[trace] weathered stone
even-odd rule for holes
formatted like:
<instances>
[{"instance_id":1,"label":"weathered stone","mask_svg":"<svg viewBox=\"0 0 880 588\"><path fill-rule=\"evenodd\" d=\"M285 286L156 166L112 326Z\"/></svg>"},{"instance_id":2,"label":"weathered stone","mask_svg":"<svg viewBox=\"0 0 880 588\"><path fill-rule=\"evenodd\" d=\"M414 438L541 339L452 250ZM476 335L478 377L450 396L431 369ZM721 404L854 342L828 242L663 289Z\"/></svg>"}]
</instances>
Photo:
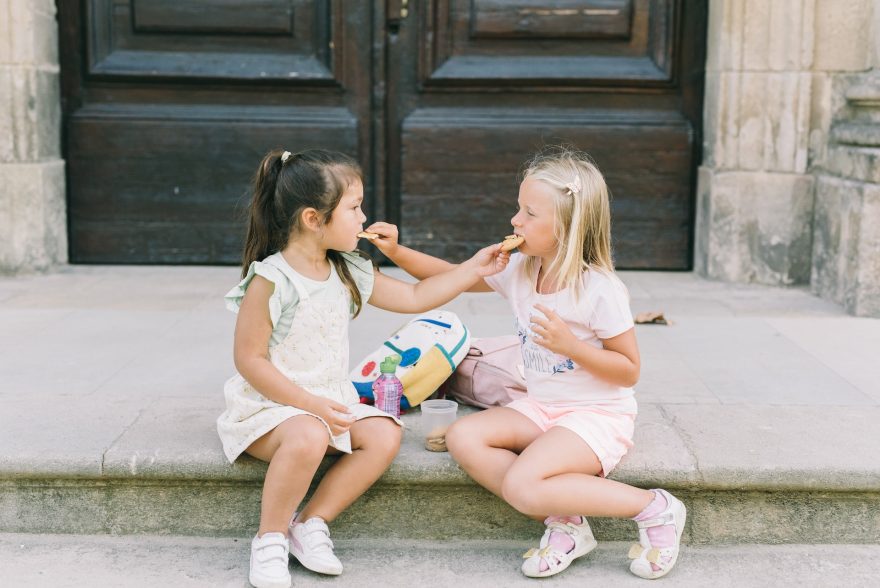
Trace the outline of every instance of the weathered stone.
<instances>
[{"instance_id":1,"label":"weathered stone","mask_svg":"<svg viewBox=\"0 0 880 588\"><path fill-rule=\"evenodd\" d=\"M831 75L819 72L812 75L810 108L811 112L810 118L809 149L808 166L821 165L826 155L828 139L832 122L832 96L833 80Z\"/></svg>"},{"instance_id":2,"label":"weathered stone","mask_svg":"<svg viewBox=\"0 0 880 588\"><path fill-rule=\"evenodd\" d=\"M67 262L66 212L64 161L56 160L43 163L21 164L0 164L0 223L0 271L11 272L35 270L42 271Z\"/></svg>"},{"instance_id":3,"label":"weathered stone","mask_svg":"<svg viewBox=\"0 0 880 588\"><path fill-rule=\"evenodd\" d=\"M880 185L855 182L829 176L820 176L817 184L814 223L813 252L811 286L813 292L841 304L850 312L857 315L880 317L880 227Z\"/></svg>"},{"instance_id":4,"label":"weathered stone","mask_svg":"<svg viewBox=\"0 0 880 588\"><path fill-rule=\"evenodd\" d=\"M875 0L850 0L842 3L837 0L816 0L815 33L815 50L813 64L814 70L839 71L863 71L870 67L872 56L872 6Z\"/></svg>"},{"instance_id":5,"label":"weathered stone","mask_svg":"<svg viewBox=\"0 0 880 588\"><path fill-rule=\"evenodd\" d=\"M810 274L812 199L812 177L807 175L736 172L715 172L702 168L699 177L697 215L699 225L696 235L696 269L703 275L719 279L770 284L798 284L807 282Z\"/></svg>"},{"instance_id":6,"label":"weathered stone","mask_svg":"<svg viewBox=\"0 0 880 588\"><path fill-rule=\"evenodd\" d=\"M880 148L862 148L850 145L831 145L828 150L824 166L827 171L836 175L858 181L874 183L880 183Z\"/></svg>"},{"instance_id":7,"label":"weathered stone","mask_svg":"<svg viewBox=\"0 0 880 588\"><path fill-rule=\"evenodd\" d=\"M811 110L812 75L808 73L708 72L706 79L705 136L706 164L718 170L759 170L804 173L807 168Z\"/></svg>"},{"instance_id":8,"label":"weathered stone","mask_svg":"<svg viewBox=\"0 0 880 588\"><path fill-rule=\"evenodd\" d=\"M177 481L135 482L79 480L19 480L0 483L0 527L6 532L59 533L162 534L216 536L248 535L258 527L261 483L255 482L238 484L198 481L189 483ZM875 541L880 527L880 498L876 493L854 492L801 492L794 490L767 492L697 489L691 491L668 487L688 505L689 515L684 537L691 544L746 542L753 543L854 543ZM495 496L474 485L392 486L379 483L359 498L355 506L343 512L334 524L334 538L433 539L529 540L540 536L542 525L518 513ZM591 525L600 540L632 540L633 523L624 519L591 519Z\"/></svg>"},{"instance_id":9,"label":"weathered stone","mask_svg":"<svg viewBox=\"0 0 880 588\"><path fill-rule=\"evenodd\" d=\"M880 148L880 123L876 123L860 121L858 122L846 122L835 125L834 131L832 137L835 142L841 144L872 148Z\"/></svg>"},{"instance_id":10,"label":"weathered stone","mask_svg":"<svg viewBox=\"0 0 880 588\"><path fill-rule=\"evenodd\" d=\"M0 140L0 162L31 162L60 157L60 140L61 122L59 84L58 74L48 71L16 67L0 68L0 103L7 106L0 111L0 130L4 138Z\"/></svg>"},{"instance_id":11,"label":"weathered stone","mask_svg":"<svg viewBox=\"0 0 880 588\"><path fill-rule=\"evenodd\" d=\"M783 0L771 2L760 0L712 0L709 6L707 71L803 71L810 68L812 61L815 0Z\"/></svg>"},{"instance_id":12,"label":"weathered stone","mask_svg":"<svg viewBox=\"0 0 880 588\"><path fill-rule=\"evenodd\" d=\"M55 4L47 0L8 0L0 4L4 16L0 20L0 63L32 65L51 67L57 72L58 53L57 42L57 23L55 19Z\"/></svg>"}]
</instances>

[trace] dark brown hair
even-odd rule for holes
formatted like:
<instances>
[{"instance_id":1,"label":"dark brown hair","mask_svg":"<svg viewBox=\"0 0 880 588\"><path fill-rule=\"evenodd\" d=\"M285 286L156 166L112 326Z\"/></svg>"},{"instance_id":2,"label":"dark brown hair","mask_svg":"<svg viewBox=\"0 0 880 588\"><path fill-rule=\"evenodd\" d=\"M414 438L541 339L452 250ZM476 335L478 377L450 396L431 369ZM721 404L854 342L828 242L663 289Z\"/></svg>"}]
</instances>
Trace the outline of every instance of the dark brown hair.
<instances>
[{"instance_id":1,"label":"dark brown hair","mask_svg":"<svg viewBox=\"0 0 880 588\"><path fill-rule=\"evenodd\" d=\"M261 260L285 248L291 235L301 229L301 212L307 208L315 208L324 223L330 223L332 213L339 203L346 188L356 181L362 181L362 172L356 161L345 154L318 149L311 149L289 155L282 163L283 150L270 151L263 159L253 180L252 196L249 207L247 232L242 261L242 277L246 276L252 262ZM327 256L350 293L356 316L360 312L363 302L360 293L340 252L328 249Z\"/></svg>"}]
</instances>

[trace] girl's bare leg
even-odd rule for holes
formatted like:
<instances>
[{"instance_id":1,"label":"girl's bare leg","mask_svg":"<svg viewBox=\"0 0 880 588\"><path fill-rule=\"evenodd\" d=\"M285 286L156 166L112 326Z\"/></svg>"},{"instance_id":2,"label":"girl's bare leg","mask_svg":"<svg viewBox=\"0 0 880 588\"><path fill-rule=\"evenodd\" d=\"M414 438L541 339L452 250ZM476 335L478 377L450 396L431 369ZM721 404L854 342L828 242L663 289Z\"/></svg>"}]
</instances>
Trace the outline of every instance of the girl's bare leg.
<instances>
[{"instance_id":1,"label":"girl's bare leg","mask_svg":"<svg viewBox=\"0 0 880 588\"><path fill-rule=\"evenodd\" d=\"M245 452L256 458L269 463L263 487L259 535L269 532L286 533L291 516L304 497L315 473L328 448L329 435L324 424L316 418L308 415L298 415L288 419L250 445Z\"/></svg>"},{"instance_id":2,"label":"girl's bare leg","mask_svg":"<svg viewBox=\"0 0 880 588\"><path fill-rule=\"evenodd\" d=\"M600 477L601 463L591 448L574 431L561 427L553 427L533 441L510 466L502 483L502 496L508 503L521 512L528 515L580 515L603 517L631 518L637 515L652 501L654 496L652 492Z\"/></svg>"},{"instance_id":3,"label":"girl's bare leg","mask_svg":"<svg viewBox=\"0 0 880 588\"><path fill-rule=\"evenodd\" d=\"M326 472L309 502L298 516L298 520L305 521L315 516L319 516L329 523L333 520L367 490L387 469L399 451L402 435L402 428L389 418L383 417L371 417L356 421L350 428L352 447L352 454L344 454Z\"/></svg>"},{"instance_id":4,"label":"girl's bare leg","mask_svg":"<svg viewBox=\"0 0 880 588\"><path fill-rule=\"evenodd\" d=\"M502 498L502 482L520 453L542 434L541 429L527 417L515 410L503 407L498 407L471 414L456 421L447 433L446 440L448 450L457 463L476 481L485 488ZM530 515L537 520L543 520L547 513Z\"/></svg>"}]
</instances>

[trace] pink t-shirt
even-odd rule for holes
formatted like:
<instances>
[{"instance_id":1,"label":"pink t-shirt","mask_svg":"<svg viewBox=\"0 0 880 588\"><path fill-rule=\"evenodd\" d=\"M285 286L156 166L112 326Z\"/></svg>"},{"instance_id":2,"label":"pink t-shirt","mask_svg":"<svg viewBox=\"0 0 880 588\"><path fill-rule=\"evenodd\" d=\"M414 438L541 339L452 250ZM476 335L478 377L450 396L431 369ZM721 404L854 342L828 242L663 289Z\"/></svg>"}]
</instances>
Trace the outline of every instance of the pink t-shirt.
<instances>
[{"instance_id":1,"label":"pink t-shirt","mask_svg":"<svg viewBox=\"0 0 880 588\"><path fill-rule=\"evenodd\" d=\"M577 303L568 288L552 294L536 293L537 268L528 276L525 267L526 255L514 254L505 270L484 280L496 291L509 301L516 319L516 330L521 342L521 348L528 393L531 398L553 406L596 407L616 413L637 414L637 407L633 389L620 387L598 378L569 358L555 353L533 342L534 334L529 327L531 315L543 316L534 306L540 304L553 310L562 318L578 339L598 348L602 348L602 340L620 335L634 326L626 288L616 275L591 270L584 273L584 289Z\"/></svg>"}]
</instances>

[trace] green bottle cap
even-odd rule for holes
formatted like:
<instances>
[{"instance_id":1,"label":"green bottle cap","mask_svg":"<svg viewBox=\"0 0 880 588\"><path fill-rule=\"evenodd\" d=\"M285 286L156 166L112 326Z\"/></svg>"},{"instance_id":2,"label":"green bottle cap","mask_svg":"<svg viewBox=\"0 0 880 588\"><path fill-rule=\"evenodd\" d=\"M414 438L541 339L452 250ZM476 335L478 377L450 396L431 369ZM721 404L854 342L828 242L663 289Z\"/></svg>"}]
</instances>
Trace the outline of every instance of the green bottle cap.
<instances>
[{"instance_id":1,"label":"green bottle cap","mask_svg":"<svg viewBox=\"0 0 880 588\"><path fill-rule=\"evenodd\" d=\"M395 355L386 356L385 360L381 362L380 367L380 373L388 373L392 374L396 372L396 369L401 360L400 356L395 354Z\"/></svg>"}]
</instances>

